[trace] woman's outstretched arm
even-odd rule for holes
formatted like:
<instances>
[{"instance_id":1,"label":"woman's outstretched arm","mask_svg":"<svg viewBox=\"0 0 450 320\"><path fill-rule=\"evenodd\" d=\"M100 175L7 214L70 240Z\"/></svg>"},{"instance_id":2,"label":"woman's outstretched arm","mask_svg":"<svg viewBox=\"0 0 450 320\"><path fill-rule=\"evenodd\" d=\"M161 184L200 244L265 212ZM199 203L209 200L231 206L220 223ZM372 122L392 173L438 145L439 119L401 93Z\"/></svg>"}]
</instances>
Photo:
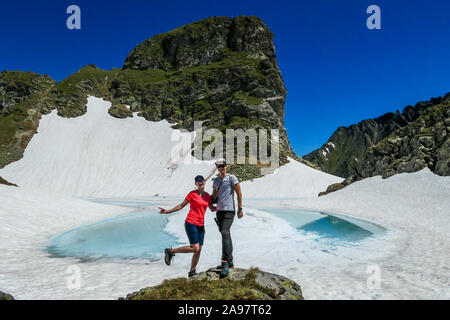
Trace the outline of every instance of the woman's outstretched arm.
<instances>
[{"instance_id":1,"label":"woman's outstretched arm","mask_svg":"<svg viewBox=\"0 0 450 320\"><path fill-rule=\"evenodd\" d=\"M167 210L163 208L159 207L158 208L160 209L159 213L162 214L170 214L170 213L178 211L185 207L189 202L187 201L189 200L184 199L182 203L176 206L171 209Z\"/></svg>"}]
</instances>

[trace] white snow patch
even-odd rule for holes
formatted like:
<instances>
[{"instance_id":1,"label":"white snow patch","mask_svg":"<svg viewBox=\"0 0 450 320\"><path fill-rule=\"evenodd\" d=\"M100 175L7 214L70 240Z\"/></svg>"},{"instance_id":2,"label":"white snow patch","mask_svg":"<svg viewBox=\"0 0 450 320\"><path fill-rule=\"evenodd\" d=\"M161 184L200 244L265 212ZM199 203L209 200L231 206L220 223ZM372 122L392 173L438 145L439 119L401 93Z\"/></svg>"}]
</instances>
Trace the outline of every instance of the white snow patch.
<instances>
[{"instance_id":1,"label":"white snow patch","mask_svg":"<svg viewBox=\"0 0 450 320\"><path fill-rule=\"evenodd\" d=\"M88 97L87 113L79 117L67 119L57 116L55 109L51 114L42 117L39 124L38 133L34 135L24 153L24 157L0 170L0 176L21 186L30 186L53 192L60 192L75 196L86 197L124 196L129 195L138 196L160 194L183 195L188 188L194 187L193 177L199 174L207 176L215 167L212 161L197 161L198 164L173 164L171 160L172 151L177 146L182 146L181 151L188 163L196 161L190 154L190 143L182 145L183 139L192 134L172 129L168 121L150 122L141 117L118 119L110 116L107 112L112 103L94 97Z\"/></svg>"},{"instance_id":2,"label":"white snow patch","mask_svg":"<svg viewBox=\"0 0 450 320\"><path fill-rule=\"evenodd\" d=\"M289 158L289 163L277 169L275 173L254 180L241 183L241 187L244 192L246 197L253 198L293 198L316 197L320 191L324 190L331 184L341 182L343 179L317 170Z\"/></svg>"},{"instance_id":3,"label":"white snow patch","mask_svg":"<svg viewBox=\"0 0 450 320\"><path fill-rule=\"evenodd\" d=\"M450 253L450 177L442 177L434 174L427 167L419 172L399 174L384 180L379 176L356 182L338 191L316 199L306 199L291 201L282 201L283 205L330 212L336 212L378 223L398 233L398 238L390 243L397 248L392 255L382 259L370 259L365 262L347 265L345 269L330 273L321 273L321 277L316 278L302 277L300 283L302 283L306 298L337 298L351 299L355 298L382 299L450 299ZM366 271L369 265L379 265L381 272L381 290L369 290L365 284L369 276Z\"/></svg>"}]
</instances>

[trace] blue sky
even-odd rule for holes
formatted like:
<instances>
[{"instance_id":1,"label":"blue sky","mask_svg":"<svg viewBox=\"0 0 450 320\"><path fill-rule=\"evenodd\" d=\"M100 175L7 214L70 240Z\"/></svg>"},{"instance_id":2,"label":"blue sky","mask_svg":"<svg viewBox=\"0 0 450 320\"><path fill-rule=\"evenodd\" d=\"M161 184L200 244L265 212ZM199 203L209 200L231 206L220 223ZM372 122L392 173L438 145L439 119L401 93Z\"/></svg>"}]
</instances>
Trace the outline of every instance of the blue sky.
<instances>
[{"instance_id":1,"label":"blue sky","mask_svg":"<svg viewBox=\"0 0 450 320\"><path fill-rule=\"evenodd\" d=\"M339 126L345 126L392 111L401 110L408 105L450 92L450 0L425 1L409 0L365 0L257 1L251 0L229 1L199 0L143 1L131 0L118 2L106 1L71 1L59 0L34 2L14 1L0 4L0 70L18 70L49 74L54 79L60 81L83 66L92 63L106 70L122 66L126 56L137 44L153 35L171 30L181 25L211 16L257 15L273 30L279 65L288 91L285 122L290 140L296 153L301 156L321 146ZM81 7L81 30L67 30L66 25L66 9L71 3ZM366 8L373 3L381 8L381 30L369 30L366 26Z\"/></svg>"}]
</instances>

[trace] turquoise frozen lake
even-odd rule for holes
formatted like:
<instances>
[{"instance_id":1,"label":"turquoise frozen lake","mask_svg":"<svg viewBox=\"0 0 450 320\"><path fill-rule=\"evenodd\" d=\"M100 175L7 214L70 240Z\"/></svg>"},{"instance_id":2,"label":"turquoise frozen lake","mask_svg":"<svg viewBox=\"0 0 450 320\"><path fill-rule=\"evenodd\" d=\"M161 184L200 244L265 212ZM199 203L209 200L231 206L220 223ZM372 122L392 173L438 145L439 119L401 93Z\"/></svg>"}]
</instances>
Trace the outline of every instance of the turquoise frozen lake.
<instances>
[{"instance_id":1,"label":"turquoise frozen lake","mask_svg":"<svg viewBox=\"0 0 450 320\"><path fill-rule=\"evenodd\" d=\"M46 248L52 257L107 258L143 258L153 260L160 259L164 248L179 245L175 236L165 231L169 216L159 214L154 207L147 211L132 213L118 217L104 220L67 231L52 238ZM324 239L330 244L330 248L338 246L358 246L358 242L384 232L384 228L365 221L334 214L301 210L293 208L265 208L260 209L285 221L301 233L315 235L315 241ZM98 202L130 207L155 206L154 202L146 201L102 200Z\"/></svg>"}]
</instances>

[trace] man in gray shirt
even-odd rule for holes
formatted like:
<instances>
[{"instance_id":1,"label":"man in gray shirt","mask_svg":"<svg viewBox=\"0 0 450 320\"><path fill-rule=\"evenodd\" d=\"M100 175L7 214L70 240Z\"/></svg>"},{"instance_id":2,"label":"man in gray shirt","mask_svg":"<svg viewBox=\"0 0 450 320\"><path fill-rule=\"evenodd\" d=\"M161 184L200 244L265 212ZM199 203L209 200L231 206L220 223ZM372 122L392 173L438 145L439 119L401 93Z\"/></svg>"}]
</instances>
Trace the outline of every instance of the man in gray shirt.
<instances>
[{"instance_id":1,"label":"man in gray shirt","mask_svg":"<svg viewBox=\"0 0 450 320\"><path fill-rule=\"evenodd\" d=\"M222 238L222 256L221 265L217 267L221 269L221 277L227 277L230 268L234 268L233 258L232 254L233 250L231 235L230 231L234 218L236 209L234 199L234 191L236 191L238 203L237 215L239 219L243 217L242 204L242 197L240 185L237 177L232 174L226 174L227 164L225 160L220 160L215 163L219 172L219 176L214 180L212 198L217 197L217 222Z\"/></svg>"}]
</instances>

